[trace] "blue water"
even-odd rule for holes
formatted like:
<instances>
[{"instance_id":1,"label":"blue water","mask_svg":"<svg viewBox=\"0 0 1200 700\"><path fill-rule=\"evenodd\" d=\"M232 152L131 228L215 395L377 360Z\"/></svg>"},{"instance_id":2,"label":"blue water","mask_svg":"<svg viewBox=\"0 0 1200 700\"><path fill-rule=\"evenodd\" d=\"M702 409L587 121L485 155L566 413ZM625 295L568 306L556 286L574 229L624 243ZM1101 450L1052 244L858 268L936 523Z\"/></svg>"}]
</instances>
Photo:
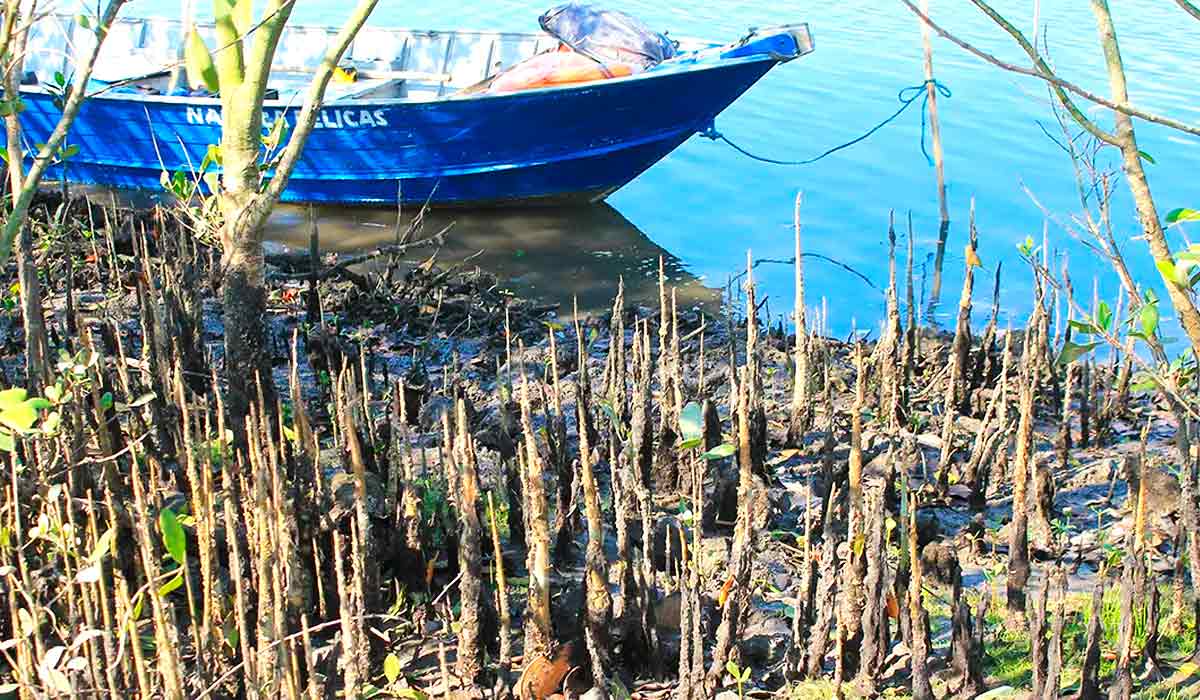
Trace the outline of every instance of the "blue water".
<instances>
[{"instance_id":1,"label":"blue water","mask_svg":"<svg viewBox=\"0 0 1200 700\"><path fill-rule=\"evenodd\" d=\"M623 235L649 257L664 251L678 259L678 275L717 288L744 263L747 248L755 258L789 258L792 251L792 204L797 191L804 191L803 221L806 250L836 258L883 286L887 278L885 237L889 210L913 215L918 272L930 274L939 229L935 173L920 151L921 116L915 107L867 141L810 166L791 168L755 163L722 144L696 137L608 200L627 229L608 237L588 235L589 222L613 217L557 215L553 224L523 225L522 214L479 215L474 230L494 233L468 244L490 249L480 263L517 278L512 285L552 297L568 291L608 295L617 275L642 275L654 265L630 255L627 268L597 264L581 290L580 273L590 260L610 262ZM775 70L717 120L717 128L748 149L777 158L804 159L856 137L895 110L897 90L923 81L919 21L897 0L762 3L734 1L616 0L610 3L676 35L732 41L749 27L796 21L810 22L817 46L816 53ZM1040 243L1046 218L1022 188L1027 188L1063 222L1080 211L1071 163L1038 125L1058 134L1044 86L1036 80L1005 73L935 37L935 76L953 90L953 97L939 103L952 226L946 247L940 318L945 319L955 305L961 282L969 205L974 197L984 271L977 287L977 309L987 311L994 267L1003 261L1002 318L1019 322L1030 306L1030 273L1021 267L1015 245L1031 235ZM1135 105L1200 124L1200 25L1167 0L1121 0L1112 2ZM381 2L372 21L382 26L533 30L546 0L493 0L452 3ZM1093 16L1086 0L1041 0L1041 18L1052 61L1063 76L1103 95L1108 88ZM1161 213L1180 206L1200 207L1200 139L1139 123L1140 146L1157 161L1148 170ZM817 260L806 262L809 299L827 298L833 332L875 326L882 310L882 294L839 267ZM932 17L962 37L1014 63L1026 63L1020 49L966 0L933 0ZM1068 257L1080 301L1090 306L1093 277L1099 277L1101 294L1113 300L1118 286L1105 265L1052 221L1049 227L1050 248ZM323 213L323 236L341 235L336 247L364 246L390 235L390 213ZM1117 181L1114 223L1139 282L1162 287L1142 240L1123 180ZM793 274L787 266L766 264L755 271L775 314L791 307ZM350 3L312 2L297 5L296 21L336 24L347 14ZM1025 32L1033 32L1033 0L995 3ZM288 241L299 235L296 213L283 211L272 234ZM133 13L177 13L175 4L154 0L130 4ZM1112 122L1104 109L1086 110L1101 123ZM1114 151L1106 161L1119 168Z\"/></svg>"}]
</instances>

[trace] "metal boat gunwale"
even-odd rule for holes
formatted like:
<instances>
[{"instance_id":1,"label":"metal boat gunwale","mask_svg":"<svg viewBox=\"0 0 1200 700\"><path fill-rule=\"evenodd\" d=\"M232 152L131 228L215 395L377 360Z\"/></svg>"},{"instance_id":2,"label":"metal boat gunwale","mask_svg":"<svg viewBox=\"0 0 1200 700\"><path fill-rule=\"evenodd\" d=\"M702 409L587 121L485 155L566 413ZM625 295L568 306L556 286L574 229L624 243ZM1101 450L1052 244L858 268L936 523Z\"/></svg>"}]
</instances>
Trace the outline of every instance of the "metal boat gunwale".
<instances>
[{"instance_id":1,"label":"metal boat gunwale","mask_svg":"<svg viewBox=\"0 0 1200 700\"><path fill-rule=\"evenodd\" d=\"M409 98L351 98L323 101L321 107L355 105L393 106L402 105L426 105L473 101L514 99L528 96L533 97L554 93L569 93L619 85L684 73L708 71L725 67L762 62L779 62L778 58L766 53L730 58L716 57L710 62L685 62L662 64L654 69L630 75L589 82L532 88L515 92L501 93L482 92L465 95L452 93L440 96ZM106 90L87 96L88 100L98 99L121 100L151 103L221 106L221 99L217 96L158 95ZM304 101L276 99L263 101L264 108L303 108ZM46 94L52 92L39 84L23 86L20 92ZM717 49L727 45L712 44L699 50ZM686 58L692 54L682 54Z\"/></svg>"}]
</instances>

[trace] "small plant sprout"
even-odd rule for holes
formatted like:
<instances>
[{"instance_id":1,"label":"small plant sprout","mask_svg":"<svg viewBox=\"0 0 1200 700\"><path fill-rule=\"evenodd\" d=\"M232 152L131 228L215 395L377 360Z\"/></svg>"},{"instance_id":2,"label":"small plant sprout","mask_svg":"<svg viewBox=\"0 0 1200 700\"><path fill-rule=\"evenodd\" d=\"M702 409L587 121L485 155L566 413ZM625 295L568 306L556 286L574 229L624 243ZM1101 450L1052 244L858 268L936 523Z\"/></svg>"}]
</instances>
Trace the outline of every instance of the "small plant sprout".
<instances>
[{"instance_id":1,"label":"small plant sprout","mask_svg":"<svg viewBox=\"0 0 1200 700\"><path fill-rule=\"evenodd\" d=\"M745 685L749 680L751 673L751 668L742 669L734 660L728 660L725 667L726 672L730 675L737 685L739 700L744 700L745 694L744 695Z\"/></svg>"},{"instance_id":2,"label":"small plant sprout","mask_svg":"<svg viewBox=\"0 0 1200 700\"><path fill-rule=\"evenodd\" d=\"M701 405L695 402L689 402L682 410L680 414L680 427L681 441L679 445L679 450L690 450L703 446L703 415ZM708 461L726 458L734 454L737 450L731 443L722 443L700 454L700 458Z\"/></svg>"}]
</instances>

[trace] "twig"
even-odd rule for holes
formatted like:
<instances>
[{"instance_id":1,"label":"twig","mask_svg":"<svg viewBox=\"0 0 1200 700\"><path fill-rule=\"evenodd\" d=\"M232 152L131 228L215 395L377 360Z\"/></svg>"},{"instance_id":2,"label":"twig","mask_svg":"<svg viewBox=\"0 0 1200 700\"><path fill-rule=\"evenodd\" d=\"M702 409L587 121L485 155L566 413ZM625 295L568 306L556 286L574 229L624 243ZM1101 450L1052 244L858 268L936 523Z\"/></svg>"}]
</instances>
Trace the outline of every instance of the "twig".
<instances>
[{"instance_id":1,"label":"twig","mask_svg":"<svg viewBox=\"0 0 1200 700\"><path fill-rule=\"evenodd\" d=\"M153 431L148 430L140 436L132 440L125 447L109 456L97 458L87 458L80 462L80 464L100 464L115 461L125 454L129 452L135 447L140 445Z\"/></svg>"},{"instance_id":2,"label":"twig","mask_svg":"<svg viewBox=\"0 0 1200 700\"><path fill-rule=\"evenodd\" d=\"M259 654L283 644L290 642L309 634L340 625L343 621L339 618L314 625L271 642L259 650ZM202 700L207 697L225 681L243 668L245 664L245 659L229 669L216 679L192 700ZM366 614L354 618L363 621L371 619L392 619L396 616L389 614Z\"/></svg>"},{"instance_id":3,"label":"twig","mask_svg":"<svg viewBox=\"0 0 1200 700\"><path fill-rule=\"evenodd\" d=\"M315 277L319 280L324 280L336 275L342 275L348 268L366 263L378 257L386 255L400 255L411 249L444 243L444 235L453 227L453 222L431 237L404 244L383 246L368 253L357 255L343 260L317 273ZM284 280L298 280L309 279L313 277L311 271L291 273L278 273L274 278Z\"/></svg>"},{"instance_id":4,"label":"twig","mask_svg":"<svg viewBox=\"0 0 1200 700\"><path fill-rule=\"evenodd\" d=\"M805 252L800 257L809 257L823 260L840 267L855 275L861 279L872 288L878 291L881 291L866 275L847 264L825 255L817 253ZM763 258L754 260L750 269L756 268L761 264L765 263L795 265L795 257L785 259L779 259ZM730 280L730 284L747 274L744 270L732 276Z\"/></svg>"},{"instance_id":5,"label":"twig","mask_svg":"<svg viewBox=\"0 0 1200 700\"><path fill-rule=\"evenodd\" d=\"M924 13L910 0L898 0L930 26L938 35L948 40L981 59L1004 70L1041 79L1061 89L1075 94L1084 99L1122 113L1193 135L1200 136L1200 127L1192 126L1181 121L1149 112L1124 102L1115 102L1063 79L1054 74L1009 63L957 37L937 24ZM1112 135L1105 134L1110 140Z\"/></svg>"},{"instance_id":6,"label":"twig","mask_svg":"<svg viewBox=\"0 0 1200 700\"><path fill-rule=\"evenodd\" d=\"M1200 8L1187 0L1174 0L1180 7L1194 18L1200 21Z\"/></svg>"},{"instance_id":7,"label":"twig","mask_svg":"<svg viewBox=\"0 0 1200 700\"><path fill-rule=\"evenodd\" d=\"M457 576L444 586L443 590L439 594L431 603L430 607L436 607L441 600L462 577L461 571Z\"/></svg>"}]
</instances>

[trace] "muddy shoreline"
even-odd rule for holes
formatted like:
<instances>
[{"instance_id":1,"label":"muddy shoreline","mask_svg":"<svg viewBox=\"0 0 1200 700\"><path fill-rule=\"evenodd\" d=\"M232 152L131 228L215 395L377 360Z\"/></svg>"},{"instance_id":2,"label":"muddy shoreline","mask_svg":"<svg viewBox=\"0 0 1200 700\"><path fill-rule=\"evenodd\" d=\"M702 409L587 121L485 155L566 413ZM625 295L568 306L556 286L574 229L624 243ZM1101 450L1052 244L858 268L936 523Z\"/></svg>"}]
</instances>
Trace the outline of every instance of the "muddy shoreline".
<instances>
[{"instance_id":1,"label":"muddy shoreline","mask_svg":"<svg viewBox=\"0 0 1200 700\"><path fill-rule=\"evenodd\" d=\"M199 554L183 587L197 600L237 588L276 628L240 621L228 603L213 603L206 620L188 596L167 594L141 625L179 641L176 681L196 692L239 698L250 679L212 672L232 668L247 649L192 634L200 622L264 642L326 620L292 670L274 661L278 680L326 698L348 685L406 697L554 696L736 697L740 690L723 666L750 670L742 690L755 697L908 696L922 677L938 697L1037 687L1040 661L1010 662L1034 638L1061 650L1057 682L1067 694L1084 683L1087 601L1098 582L1126 592L1144 617L1150 594L1171 635L1155 641L1172 653L1188 646L1196 618L1183 599L1188 565L1179 549L1183 496L1174 474L1173 420L1147 393L1117 395L1121 363L1097 358L1060 365L1051 321L1009 334L986 322L955 333L901 326L896 279L880 339L855 343L806 334L801 366L795 337L748 317L753 291L716 311L678 310L664 277L655 308L614 302L615 313L570 315L557 306L504 293L505 282L468 264L440 265L436 239L404 251L416 264L383 250L366 268L292 249L268 250L269 320L278 407L258 406L257 440L239 453L218 433L222 364L219 252L168 212L108 210L79 203L61 212L52 198L43 203L41 259L51 346L93 358L82 374L116 397L119 413L82 399L63 413L75 417L72 432L28 441L29 458L68 440L75 446L66 472L39 466L13 486L34 495L31 509L61 508L55 482L84 503L88 489L146 502L130 513L104 512L130 548L102 574L137 588L148 573L132 552L145 516L173 506L190 515L186 541ZM1011 592L1012 488L1027 475L1029 541L1028 616L1005 610L1005 575ZM22 386L19 320L10 311L5 320L5 385ZM241 556L280 546L279 575L233 556L242 541ZM1119 672L1119 641L1104 638L1098 674ZM253 493L282 517L256 541L262 510ZM142 477L128 456L141 450L157 467ZM809 394L795 400L797 366L808 367ZM205 444L208 479L186 458ZM1056 633L1038 596L1059 600ZM1137 595L1113 573L1140 570ZM592 577L603 573L608 598L598 605ZM49 556L38 563L50 577L63 566ZM437 232L417 229L402 240L423 241ZM232 498L239 504L223 516L213 504ZM1026 448L1028 475L1013 466ZM1018 413L1030 431L1021 449Z\"/></svg>"}]
</instances>

